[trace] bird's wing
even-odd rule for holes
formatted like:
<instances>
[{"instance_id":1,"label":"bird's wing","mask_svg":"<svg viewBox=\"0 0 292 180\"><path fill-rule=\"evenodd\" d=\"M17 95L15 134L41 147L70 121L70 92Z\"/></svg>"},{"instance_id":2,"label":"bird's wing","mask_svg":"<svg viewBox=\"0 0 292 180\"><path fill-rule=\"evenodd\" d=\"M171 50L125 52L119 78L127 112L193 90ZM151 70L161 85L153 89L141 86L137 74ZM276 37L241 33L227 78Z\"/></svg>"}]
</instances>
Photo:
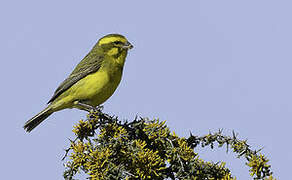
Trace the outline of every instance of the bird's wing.
<instances>
[{"instance_id":1,"label":"bird's wing","mask_svg":"<svg viewBox=\"0 0 292 180\"><path fill-rule=\"evenodd\" d=\"M54 94L50 100L49 99L48 104L55 100L55 99L77 82L89 74L93 73L97 71L98 71L101 66L103 59L104 59L103 56L98 55L89 53L83 59L75 68L68 78L63 81L59 86L54 93Z\"/></svg>"}]
</instances>

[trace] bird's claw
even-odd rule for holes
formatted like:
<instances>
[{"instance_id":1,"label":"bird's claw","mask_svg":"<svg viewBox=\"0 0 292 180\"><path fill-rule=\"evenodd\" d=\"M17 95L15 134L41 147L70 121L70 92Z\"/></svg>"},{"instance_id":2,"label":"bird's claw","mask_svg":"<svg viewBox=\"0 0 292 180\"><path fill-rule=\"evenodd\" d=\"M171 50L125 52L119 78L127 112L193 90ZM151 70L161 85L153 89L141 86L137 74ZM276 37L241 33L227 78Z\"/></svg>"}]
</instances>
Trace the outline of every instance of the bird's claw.
<instances>
[{"instance_id":1,"label":"bird's claw","mask_svg":"<svg viewBox=\"0 0 292 180\"><path fill-rule=\"evenodd\" d=\"M99 111L103 111L104 107L103 105L100 105L95 108Z\"/></svg>"}]
</instances>

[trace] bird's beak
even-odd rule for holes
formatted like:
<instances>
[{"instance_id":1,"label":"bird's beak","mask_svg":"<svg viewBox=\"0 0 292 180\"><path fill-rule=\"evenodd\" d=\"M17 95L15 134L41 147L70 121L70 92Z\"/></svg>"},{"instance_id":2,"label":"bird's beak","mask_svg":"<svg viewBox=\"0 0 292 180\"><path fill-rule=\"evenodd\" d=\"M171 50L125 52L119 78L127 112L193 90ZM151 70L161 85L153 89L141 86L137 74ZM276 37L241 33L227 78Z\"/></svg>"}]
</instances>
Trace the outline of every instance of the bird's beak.
<instances>
[{"instance_id":1,"label":"bird's beak","mask_svg":"<svg viewBox=\"0 0 292 180\"><path fill-rule=\"evenodd\" d=\"M131 43L127 42L121 47L124 49L132 49L133 47L133 45Z\"/></svg>"}]
</instances>

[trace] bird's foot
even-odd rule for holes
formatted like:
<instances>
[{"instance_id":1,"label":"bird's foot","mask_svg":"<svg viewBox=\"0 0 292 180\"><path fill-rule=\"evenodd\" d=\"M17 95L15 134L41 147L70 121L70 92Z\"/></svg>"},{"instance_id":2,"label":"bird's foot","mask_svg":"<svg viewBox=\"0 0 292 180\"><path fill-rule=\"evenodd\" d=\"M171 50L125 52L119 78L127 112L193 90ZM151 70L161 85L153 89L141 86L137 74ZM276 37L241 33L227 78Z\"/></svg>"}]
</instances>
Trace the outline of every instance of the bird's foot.
<instances>
[{"instance_id":1,"label":"bird's foot","mask_svg":"<svg viewBox=\"0 0 292 180\"><path fill-rule=\"evenodd\" d=\"M90 111L90 113L98 112L101 113L104 108L104 106L100 105L99 106L93 107L92 108Z\"/></svg>"},{"instance_id":2,"label":"bird's foot","mask_svg":"<svg viewBox=\"0 0 292 180\"><path fill-rule=\"evenodd\" d=\"M95 111L96 108L87 104L83 103L82 103L79 101L74 101L74 105L76 105L78 109L81 109L86 111L89 112Z\"/></svg>"},{"instance_id":3,"label":"bird's foot","mask_svg":"<svg viewBox=\"0 0 292 180\"><path fill-rule=\"evenodd\" d=\"M104 107L103 105L100 105L95 108L95 109L99 111L103 111Z\"/></svg>"}]
</instances>

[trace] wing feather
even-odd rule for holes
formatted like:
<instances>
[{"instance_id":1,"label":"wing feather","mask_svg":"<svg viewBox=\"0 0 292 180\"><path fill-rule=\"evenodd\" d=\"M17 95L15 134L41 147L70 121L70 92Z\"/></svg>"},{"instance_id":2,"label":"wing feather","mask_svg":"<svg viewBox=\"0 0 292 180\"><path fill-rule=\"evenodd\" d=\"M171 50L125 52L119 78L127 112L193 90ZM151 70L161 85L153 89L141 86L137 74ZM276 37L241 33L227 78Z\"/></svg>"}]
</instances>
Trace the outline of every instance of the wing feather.
<instances>
[{"instance_id":1,"label":"wing feather","mask_svg":"<svg viewBox=\"0 0 292 180\"><path fill-rule=\"evenodd\" d=\"M63 81L59 86L54 93L54 94L50 100L49 99L48 104L52 102L64 92L81 79L92 73L93 73L99 70L101 66L102 62L104 58L103 56L99 55L96 53L88 53L83 59L75 68L68 78Z\"/></svg>"}]
</instances>

